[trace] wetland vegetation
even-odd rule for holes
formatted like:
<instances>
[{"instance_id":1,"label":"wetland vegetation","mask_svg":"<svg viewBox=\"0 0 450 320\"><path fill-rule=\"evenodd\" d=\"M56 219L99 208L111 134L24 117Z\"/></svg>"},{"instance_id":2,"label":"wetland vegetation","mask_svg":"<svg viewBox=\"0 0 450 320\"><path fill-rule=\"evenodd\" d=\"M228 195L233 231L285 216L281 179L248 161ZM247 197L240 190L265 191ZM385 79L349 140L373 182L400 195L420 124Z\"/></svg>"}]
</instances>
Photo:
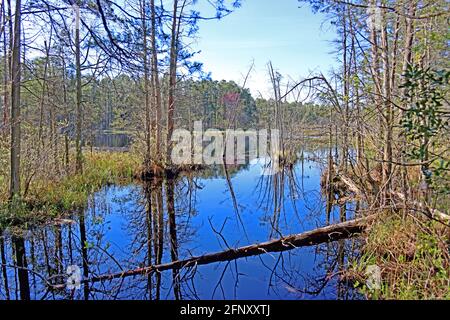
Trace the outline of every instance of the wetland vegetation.
<instances>
[{"instance_id":1,"label":"wetland vegetation","mask_svg":"<svg viewBox=\"0 0 450 320\"><path fill-rule=\"evenodd\" d=\"M334 41L325 45L336 59L332 70L316 70L306 74L282 74L274 62L264 61L264 75L268 88L250 88L255 62L235 80L215 79L198 59L194 40L202 29L226 22L255 0L171 1L137 0L49 0L45 1L3 0L0 7L0 94L0 299L137 299L340 299L450 299L450 127L448 45L448 1L427 0L312 0L290 1L293 11L306 9L332 27ZM189 133L186 149L180 148L182 133ZM177 162L181 150L188 150L187 161ZM205 131L195 131L199 122ZM224 61L225 68L234 62Z\"/></svg>"}]
</instances>

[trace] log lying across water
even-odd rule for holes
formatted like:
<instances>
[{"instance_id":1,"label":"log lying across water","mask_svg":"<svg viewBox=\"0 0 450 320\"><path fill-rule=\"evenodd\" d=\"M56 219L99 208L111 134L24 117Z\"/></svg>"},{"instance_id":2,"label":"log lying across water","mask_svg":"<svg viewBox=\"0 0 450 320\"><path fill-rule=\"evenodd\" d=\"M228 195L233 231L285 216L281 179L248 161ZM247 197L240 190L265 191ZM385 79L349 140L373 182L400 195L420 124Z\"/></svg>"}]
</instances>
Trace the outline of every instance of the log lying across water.
<instances>
[{"instance_id":1,"label":"log lying across water","mask_svg":"<svg viewBox=\"0 0 450 320\"><path fill-rule=\"evenodd\" d=\"M269 241L237 248L190 258L185 260L180 260L168 263L150 266L116 273L97 276L87 279L82 280L82 283L105 281L120 278L153 273L173 269L179 269L201 265L234 260L246 257L256 256L270 252L280 252L294 249L299 247L310 246L333 241L349 238L362 233L365 229L369 221L373 219L373 215L368 217L361 218L320 228L314 230ZM56 288L63 288L65 285L60 285Z\"/></svg>"}]
</instances>

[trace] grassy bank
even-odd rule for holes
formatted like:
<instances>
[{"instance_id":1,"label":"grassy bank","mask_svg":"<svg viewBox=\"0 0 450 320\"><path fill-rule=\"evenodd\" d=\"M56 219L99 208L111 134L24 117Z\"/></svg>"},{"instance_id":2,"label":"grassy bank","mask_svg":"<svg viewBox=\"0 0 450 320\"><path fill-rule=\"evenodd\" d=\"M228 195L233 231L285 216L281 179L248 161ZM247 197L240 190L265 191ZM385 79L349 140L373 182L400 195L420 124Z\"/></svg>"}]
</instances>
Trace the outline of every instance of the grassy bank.
<instances>
[{"instance_id":1,"label":"grassy bank","mask_svg":"<svg viewBox=\"0 0 450 320\"><path fill-rule=\"evenodd\" d=\"M88 199L89 195L106 185L113 184L124 184L132 182L134 174L140 164L139 158L130 153L123 153L95 152L95 153L85 153L84 169L82 174L65 174L49 179L45 177L37 177L30 185L28 192L20 200L14 201L14 208L10 211L7 200L7 183L6 179L0 180L1 189L0 220L4 224L19 220L22 222L37 219L46 219L54 217L62 216L66 213L76 209L85 205Z\"/></svg>"},{"instance_id":2,"label":"grassy bank","mask_svg":"<svg viewBox=\"0 0 450 320\"><path fill-rule=\"evenodd\" d=\"M450 282L449 229L438 222L411 216L404 217L390 212L380 216L368 230L365 235L365 243L362 256L358 260L353 262L349 271L351 278L357 279L356 285L368 299L450 299ZM381 275L381 285L378 289L367 285L367 269L370 265L380 267Z\"/></svg>"}]
</instances>

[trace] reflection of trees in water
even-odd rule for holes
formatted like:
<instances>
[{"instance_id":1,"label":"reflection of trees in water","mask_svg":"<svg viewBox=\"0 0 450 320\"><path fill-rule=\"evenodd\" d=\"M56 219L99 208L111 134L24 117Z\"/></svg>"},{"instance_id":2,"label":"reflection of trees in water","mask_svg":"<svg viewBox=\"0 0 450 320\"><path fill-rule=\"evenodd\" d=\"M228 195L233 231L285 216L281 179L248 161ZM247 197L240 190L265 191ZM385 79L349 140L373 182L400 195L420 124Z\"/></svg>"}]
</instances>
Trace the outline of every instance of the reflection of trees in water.
<instances>
[{"instance_id":1,"label":"reflection of trees in water","mask_svg":"<svg viewBox=\"0 0 450 320\"><path fill-rule=\"evenodd\" d=\"M197 183L196 178L184 177L176 180L156 181L144 184L141 190L134 195L139 206L134 207L134 210L125 213L127 222L124 227L132 239L127 250L132 254L127 257L128 261L135 261L134 265L127 267L133 270L133 268L160 264L164 261L175 261L179 259L179 249L193 237L195 233L189 225L190 217L196 214L195 208ZM127 292L133 292L135 298L156 299L167 298L170 291L174 299L180 299L184 296L182 292L181 283L184 276L175 268L172 272L172 278L165 281L164 275L158 272L147 275L145 283L139 277L133 280L126 280L126 287L122 289Z\"/></svg>"},{"instance_id":2,"label":"reflection of trees in water","mask_svg":"<svg viewBox=\"0 0 450 320\"><path fill-rule=\"evenodd\" d=\"M279 171L272 175L262 175L259 180L256 189L259 198L258 205L258 209L265 213L262 218L270 223L271 228L269 234L269 238L278 237L285 235L286 227L293 222L304 229L305 218L320 218L322 211L323 204L319 190L309 190L305 189L305 179L309 178L306 174L306 170L312 168L312 162L302 153L296 163L288 164L282 164ZM299 212L299 203L308 210L306 212ZM279 224L283 222L283 227ZM311 154L309 157L314 158Z\"/></svg>"},{"instance_id":3,"label":"reflection of trees in water","mask_svg":"<svg viewBox=\"0 0 450 320\"><path fill-rule=\"evenodd\" d=\"M0 251L2 275L3 281L4 295L4 299L6 300L10 300L10 295L8 279L7 273L6 262L7 264L6 257L5 246L5 242L2 234L0 234Z\"/></svg>"},{"instance_id":4,"label":"reflection of trees in water","mask_svg":"<svg viewBox=\"0 0 450 320\"><path fill-rule=\"evenodd\" d=\"M84 283L81 290L74 291L68 290L53 290L51 285L65 283L67 267L71 265L80 266L82 275L87 277L104 273L113 269L110 265L114 264L120 268L120 264L108 250L111 244L106 241L105 235L108 231L108 225L103 223L109 212L109 206L106 200L100 197L90 200L88 211L81 208L72 216L72 220L63 221L63 224L52 224L31 228L24 237L3 235L0 245L2 260L2 284L0 292L0 299L26 299L29 295L33 299L89 299L101 297L111 298L111 291L106 284L98 284L94 287Z\"/></svg>"},{"instance_id":5,"label":"reflection of trees in water","mask_svg":"<svg viewBox=\"0 0 450 320\"><path fill-rule=\"evenodd\" d=\"M112 194L118 194L111 204L110 194L105 189L90 200L87 210L81 209L72 217L73 223L56 224L31 230L25 239L16 238L13 245L11 237L0 238L0 251L2 262L2 278L0 294L1 299L27 298L28 294L34 299L156 299L239 298L239 288L243 277L256 275L244 275L241 270L246 261L234 260L209 266L208 279L204 279L200 268L195 266L164 272L154 272L146 275L92 283L83 283L81 290L74 291L65 289L51 290L47 284L61 284L66 280L65 271L69 265L81 266L82 275L86 278L175 261L191 257L192 243L197 231L192 228L191 218L196 216L197 190L202 187L196 177L186 176L175 180L160 181L127 188L126 194L112 190ZM329 294L330 287L336 289L336 298L349 298L351 293L346 285L337 281L339 273L344 269L348 257L354 254L354 241L346 240L314 247L252 257L268 270L267 290L269 294L282 298L322 297L325 291ZM298 166L286 166L277 175L262 177L258 184L259 199L258 208L270 222L271 228L267 238L286 236L286 229L282 226L292 222L292 216L300 226L307 215L297 206L301 201L311 216L320 216L323 212L323 203L316 197L320 205L308 207L309 202L315 202L310 191L304 189L305 166L310 165L302 155ZM108 236L111 226L107 223L113 203L116 216L120 214L123 219L122 227L128 236L127 246L116 243ZM213 225L211 221L209 226L224 249L230 248L224 229L227 219L220 225ZM199 292L195 286L201 286L202 281L213 283L211 292ZM306 254L315 256L313 266L305 266L302 257ZM346 209L344 205L341 210L341 221L346 219ZM211 270L215 270L215 274L211 276Z\"/></svg>"},{"instance_id":6,"label":"reflection of trees in water","mask_svg":"<svg viewBox=\"0 0 450 320\"><path fill-rule=\"evenodd\" d=\"M286 227L295 215L295 222L304 229L304 223L307 218L313 221L322 220L324 209L327 217L326 224L330 223L330 215L334 204L325 200L325 208L323 199L330 199L327 195L323 195L316 190L305 190L305 166L311 166L311 161L317 162L317 165L323 165L320 160L326 158L326 154L322 149L313 153L309 152L306 154L302 151L299 155L297 163L282 165L279 172L273 175L261 177L257 185L257 191L259 195L259 209L265 212L264 219L270 222L270 229L269 238L286 236L285 228L280 225L281 219ZM312 273L305 273L302 268L297 265L301 259L295 259L295 256L304 254L305 250L311 250L312 248L307 248L281 253L276 257L274 265L270 266L260 257L261 264L271 272L268 288L268 293L272 292L282 298L278 288L283 288L299 298L310 296L320 296L331 281L335 283L337 299L350 299L349 292L353 293L348 283L342 283L339 279L339 275L344 271L347 258L356 254L354 240L341 240L336 242L313 247L315 264ZM339 223L347 220L347 204L345 203L339 206ZM297 204L300 199L309 213L300 212Z\"/></svg>"},{"instance_id":7,"label":"reflection of trees in water","mask_svg":"<svg viewBox=\"0 0 450 320\"><path fill-rule=\"evenodd\" d=\"M276 256L275 262L272 266L262 260L261 261L264 267L271 271L268 286L268 293L271 293L281 299L286 298L286 292L289 293L290 298L303 299L318 298L353 299L358 296L352 287L350 283L340 280L340 276L344 270L346 261L357 252L354 241L350 239L319 245L315 247L303 248L282 253ZM301 265L304 256L308 254L314 255L314 266L311 271L305 272Z\"/></svg>"},{"instance_id":8,"label":"reflection of trees in water","mask_svg":"<svg viewBox=\"0 0 450 320\"><path fill-rule=\"evenodd\" d=\"M25 242L23 237L19 236L13 236L12 242L14 247L15 257L17 266L17 270L20 295L20 300L30 300L30 288L28 272L27 273L28 266L26 254L25 249Z\"/></svg>"}]
</instances>

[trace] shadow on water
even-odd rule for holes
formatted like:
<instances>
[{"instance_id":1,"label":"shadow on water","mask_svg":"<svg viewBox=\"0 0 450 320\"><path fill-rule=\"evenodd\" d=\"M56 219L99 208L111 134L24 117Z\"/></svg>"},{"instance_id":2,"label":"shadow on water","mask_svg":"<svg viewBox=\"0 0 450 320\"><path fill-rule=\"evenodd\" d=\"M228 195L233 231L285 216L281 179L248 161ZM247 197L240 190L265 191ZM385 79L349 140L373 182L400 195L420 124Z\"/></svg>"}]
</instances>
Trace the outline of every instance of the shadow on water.
<instances>
[{"instance_id":1,"label":"shadow on water","mask_svg":"<svg viewBox=\"0 0 450 320\"><path fill-rule=\"evenodd\" d=\"M179 260L299 233L352 218L355 205L327 206L327 196L322 194L320 184L321 174L326 164L327 151L313 153L302 153L297 163L272 176L262 176L262 161L255 161L246 166L228 168L236 199L231 199L227 181L217 168L194 175L142 185L116 186L106 187L92 196L85 209L81 209L66 220L28 230L22 237L12 236L5 232L0 239L1 267L0 299L266 299L359 299L359 295L347 284L339 280L339 272L343 270L349 258L357 254L358 241L354 239L343 240L310 247L303 247L279 253L272 253L224 262L171 270L95 283L86 282L78 289L50 289L52 284L66 283L68 266L77 266L83 279ZM239 210L235 210L233 201L237 203Z\"/></svg>"}]
</instances>

